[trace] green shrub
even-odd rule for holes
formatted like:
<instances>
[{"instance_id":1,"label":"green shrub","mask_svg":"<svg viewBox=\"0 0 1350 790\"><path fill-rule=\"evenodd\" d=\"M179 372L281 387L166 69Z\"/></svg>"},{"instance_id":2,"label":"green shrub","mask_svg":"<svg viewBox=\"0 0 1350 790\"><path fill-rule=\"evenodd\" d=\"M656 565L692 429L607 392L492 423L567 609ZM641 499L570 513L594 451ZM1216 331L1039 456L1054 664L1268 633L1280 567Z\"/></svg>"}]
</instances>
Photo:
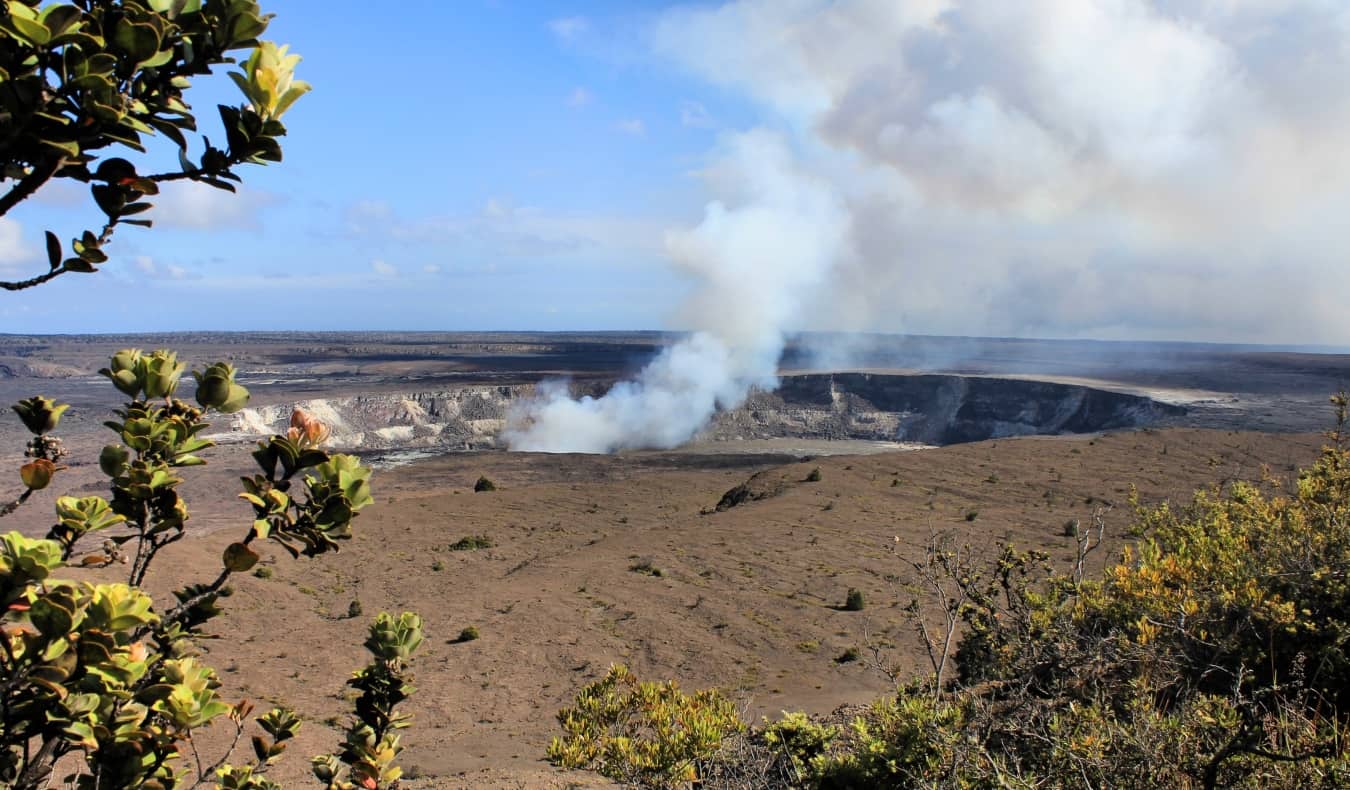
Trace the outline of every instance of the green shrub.
<instances>
[{"instance_id":1,"label":"green shrub","mask_svg":"<svg viewBox=\"0 0 1350 790\"><path fill-rule=\"evenodd\" d=\"M839 727L818 724L812 721L804 712L785 712L781 718L765 727L762 736L767 746L786 755L793 772L796 784L810 785L820 780L827 764L826 755L831 745L840 734Z\"/></svg>"},{"instance_id":2,"label":"green shrub","mask_svg":"<svg viewBox=\"0 0 1350 790\"><path fill-rule=\"evenodd\" d=\"M966 720L960 707L911 690L875 702L867 712L854 719L846 736L846 747L833 756L817 756L810 766L816 786L827 788L956 787L951 772Z\"/></svg>"},{"instance_id":3,"label":"green shrub","mask_svg":"<svg viewBox=\"0 0 1350 790\"><path fill-rule=\"evenodd\" d=\"M745 730L733 704L716 690L703 690L687 696L674 682L639 682L624 665L612 665L606 677L587 686L578 694L574 706L560 711L557 717L565 734L552 740L547 753L549 761L566 768L589 768L617 781L646 787L673 788L699 781L699 764L713 756L725 737Z\"/></svg>"},{"instance_id":4,"label":"green shrub","mask_svg":"<svg viewBox=\"0 0 1350 790\"><path fill-rule=\"evenodd\" d=\"M784 750L802 732L806 757L793 760L797 786L821 788L1171 787L1184 788L1336 788L1350 786L1350 662L1346 649L1350 622L1350 453L1344 444L1348 402L1339 395L1333 444L1291 484L1239 482L1200 491L1187 506L1137 507L1133 532L1140 539L1095 578L1085 572L1087 554L1100 545L1100 526L1077 536L1078 558L1066 571L1050 568L1045 554L1005 547L989 568L976 567L968 550L931 545L925 559L908 562L917 576L908 587L929 592L927 604L917 600L906 609L928 643L934 674L905 684L894 696L880 700L829 742L796 717L772 736ZM708 775L746 777L743 768L769 765L748 741L707 771ZM955 680L943 676L947 657L956 661ZM859 660L857 647L838 656L840 663Z\"/></svg>"},{"instance_id":5,"label":"green shrub","mask_svg":"<svg viewBox=\"0 0 1350 790\"><path fill-rule=\"evenodd\" d=\"M972 522L977 519L979 514L977 510L972 509L967 511L964 516L966 522Z\"/></svg>"},{"instance_id":6,"label":"green shrub","mask_svg":"<svg viewBox=\"0 0 1350 790\"><path fill-rule=\"evenodd\" d=\"M101 451L97 465L108 478L112 496L57 497L56 523L42 540L11 532L0 537L0 627L6 649L0 653L0 785L25 790L48 786L54 766L60 760L71 786L122 788L212 784L228 790L277 790L265 775L298 729L299 719L282 707L255 718L254 759L244 766L231 766L228 753L212 763L185 764L182 758L199 733L226 722L242 736L250 707L245 701L231 706L218 697L216 673L195 656L203 625L218 615L232 574L251 571L262 579L271 575L255 548L269 540L295 557L335 552L361 509L372 502L368 469L351 456L330 454L316 446L327 429L298 410L288 434L260 441L253 455L260 472L244 478L242 499L252 512L243 535L225 548L210 581L188 584L174 592L175 606L158 609L142 586L160 550L186 537L189 511L179 492L185 470L204 464L206 413L239 411L249 398L230 365L218 362L195 374L197 406L175 397L185 366L171 351L122 350L99 372L130 399L107 424L118 440ZM28 398L13 408L33 435L20 476L27 490L0 513L13 513L36 490L51 485L66 451L52 435L65 408L45 398ZM372 752L351 738L341 759L366 788L389 788L396 780L396 744L376 738ZM392 643L381 619L366 646L382 655L380 677L399 670L386 653L421 625L405 617ZM77 583L55 578L56 571L125 567L127 583ZM83 549L83 541L102 532L111 536L97 548ZM364 723L372 711L368 706L356 712ZM368 776L363 765L379 768Z\"/></svg>"},{"instance_id":7,"label":"green shrub","mask_svg":"<svg viewBox=\"0 0 1350 790\"><path fill-rule=\"evenodd\" d=\"M480 632L476 627L471 625L462 629L455 641L457 643L462 643L476 640L480 638Z\"/></svg>"},{"instance_id":8,"label":"green shrub","mask_svg":"<svg viewBox=\"0 0 1350 790\"><path fill-rule=\"evenodd\" d=\"M491 492L496 490L497 488L494 482L485 476L480 476L473 487L474 492Z\"/></svg>"},{"instance_id":9,"label":"green shrub","mask_svg":"<svg viewBox=\"0 0 1350 790\"><path fill-rule=\"evenodd\" d=\"M265 580L273 577L274 573L273 569L270 567L261 565L255 568L252 575L257 578Z\"/></svg>"},{"instance_id":10,"label":"green shrub","mask_svg":"<svg viewBox=\"0 0 1350 790\"><path fill-rule=\"evenodd\" d=\"M448 547L450 551L471 551L490 548L494 545L490 538L484 535L472 535L463 537Z\"/></svg>"},{"instance_id":11,"label":"green shrub","mask_svg":"<svg viewBox=\"0 0 1350 790\"><path fill-rule=\"evenodd\" d=\"M851 646L847 648L835 658L835 662L840 664L856 662L861 659L861 654L859 648L855 646Z\"/></svg>"},{"instance_id":12,"label":"green shrub","mask_svg":"<svg viewBox=\"0 0 1350 790\"><path fill-rule=\"evenodd\" d=\"M822 475L820 470L818 467L811 470L804 479L804 482L820 482L822 479Z\"/></svg>"},{"instance_id":13,"label":"green shrub","mask_svg":"<svg viewBox=\"0 0 1350 790\"><path fill-rule=\"evenodd\" d=\"M347 612L348 617L353 619L361 616L363 612L363 606L359 600L352 600L349 604Z\"/></svg>"},{"instance_id":14,"label":"green shrub","mask_svg":"<svg viewBox=\"0 0 1350 790\"><path fill-rule=\"evenodd\" d=\"M845 603L843 608L847 611L862 611L865 607L865 600L862 592L855 588L850 588L847 593Z\"/></svg>"}]
</instances>

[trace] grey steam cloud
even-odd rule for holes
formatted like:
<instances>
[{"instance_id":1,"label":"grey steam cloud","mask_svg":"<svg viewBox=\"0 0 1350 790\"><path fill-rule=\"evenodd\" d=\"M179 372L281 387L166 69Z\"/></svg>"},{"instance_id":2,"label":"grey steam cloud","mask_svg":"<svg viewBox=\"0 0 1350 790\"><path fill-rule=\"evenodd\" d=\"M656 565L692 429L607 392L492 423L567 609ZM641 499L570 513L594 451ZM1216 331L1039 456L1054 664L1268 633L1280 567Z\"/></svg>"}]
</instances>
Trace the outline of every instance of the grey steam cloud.
<instances>
[{"instance_id":1,"label":"grey steam cloud","mask_svg":"<svg viewBox=\"0 0 1350 790\"><path fill-rule=\"evenodd\" d=\"M737 404L749 386L772 384L773 362L784 332L800 329L905 331L922 333L1350 344L1350 313L1342 305L1350 283L1350 90L1350 4L1318 0L739 0L667 11L654 28L653 45L661 58L752 103L763 119L763 129L728 134L723 158L709 170L710 205L702 226L669 238L671 257L701 276L703 285L684 318L698 332L606 398L574 402L559 396L545 402L511 440L520 449L612 449L629 446L671 446L700 429L716 406Z\"/></svg>"}]
</instances>

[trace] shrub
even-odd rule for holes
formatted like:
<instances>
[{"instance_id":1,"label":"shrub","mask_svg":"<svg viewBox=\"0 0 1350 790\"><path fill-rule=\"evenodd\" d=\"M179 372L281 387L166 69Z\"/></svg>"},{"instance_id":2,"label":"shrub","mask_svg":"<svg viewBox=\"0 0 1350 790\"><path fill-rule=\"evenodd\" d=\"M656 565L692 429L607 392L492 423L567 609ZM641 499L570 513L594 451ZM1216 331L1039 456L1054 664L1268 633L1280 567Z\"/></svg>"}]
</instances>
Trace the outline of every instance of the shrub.
<instances>
[{"instance_id":1,"label":"shrub","mask_svg":"<svg viewBox=\"0 0 1350 790\"><path fill-rule=\"evenodd\" d=\"M630 566L629 569L632 572L654 577L661 577L665 574L662 569L656 566L649 560L644 560Z\"/></svg>"},{"instance_id":2,"label":"shrub","mask_svg":"<svg viewBox=\"0 0 1350 790\"><path fill-rule=\"evenodd\" d=\"M972 522L977 519L979 514L977 510L972 509L967 511L964 516L966 522Z\"/></svg>"},{"instance_id":3,"label":"shrub","mask_svg":"<svg viewBox=\"0 0 1350 790\"><path fill-rule=\"evenodd\" d=\"M565 736L554 738L547 751L548 760L565 768L591 768L616 781L648 787L671 788L698 781L700 763L712 757L725 737L744 729L733 704L716 690L703 690L687 696L674 682L639 682L624 665L613 665L604 678L587 686L577 695L574 706L560 711L558 717Z\"/></svg>"},{"instance_id":4,"label":"shrub","mask_svg":"<svg viewBox=\"0 0 1350 790\"><path fill-rule=\"evenodd\" d=\"M274 573L273 568L266 566L259 566L253 570L253 575L257 578L265 580L273 577Z\"/></svg>"},{"instance_id":5,"label":"shrub","mask_svg":"<svg viewBox=\"0 0 1350 790\"><path fill-rule=\"evenodd\" d=\"M485 476L480 476L473 487L474 492L490 492L495 491L497 487L494 482Z\"/></svg>"},{"instance_id":6,"label":"shrub","mask_svg":"<svg viewBox=\"0 0 1350 790\"><path fill-rule=\"evenodd\" d=\"M811 470L804 479L804 482L820 482L822 479L822 475L820 470L818 467Z\"/></svg>"},{"instance_id":7,"label":"shrub","mask_svg":"<svg viewBox=\"0 0 1350 790\"><path fill-rule=\"evenodd\" d=\"M229 365L220 362L197 373L196 406L174 397L186 366L170 351L116 353L101 374L130 399L107 424L119 441L104 448L97 463L109 480L112 498L58 496L55 523L44 540L11 532L0 537L0 626L6 649L0 652L0 784L24 790L47 786L57 760L72 771L67 781L79 787L173 787L181 781L252 790L278 788L264 776L300 724L293 714L279 707L253 720L264 733L253 737L255 759L246 766L230 766L227 752L209 768L183 766L182 758L197 732L225 720L242 736L250 707L246 702L231 705L218 698L216 673L196 658L193 642L216 615L231 575L251 571L265 577L256 546L269 539L297 558L332 552L350 535L353 518L370 502L369 471L353 457L326 453L313 442L324 430L299 412L288 435L260 441L253 455L261 471L243 479L243 498L252 511L246 533L224 550L214 579L178 588L174 607L161 610L141 587L159 551L186 536L189 511L178 490L183 470L206 463L199 454L213 445L203 437L208 411L238 411L249 397ZM21 476L26 490L0 512L11 513L61 472L62 444L50 435L66 408L44 398L28 398L14 408L33 436ZM77 583L54 578L59 569L126 567L127 583ZM110 536L97 548L84 550L83 541L102 532ZM391 770L393 755L381 751L380 763ZM374 633L366 646L384 649Z\"/></svg>"},{"instance_id":8,"label":"shrub","mask_svg":"<svg viewBox=\"0 0 1350 790\"><path fill-rule=\"evenodd\" d=\"M783 713L783 717L765 727L762 736L767 746L786 755L797 784L812 784L823 774L827 751L840 733L839 727L818 724L812 721L804 712Z\"/></svg>"},{"instance_id":9,"label":"shrub","mask_svg":"<svg viewBox=\"0 0 1350 790\"><path fill-rule=\"evenodd\" d=\"M850 588L847 593L845 603L843 608L847 611L863 611L865 604L863 593L859 590L855 588Z\"/></svg>"},{"instance_id":10,"label":"shrub","mask_svg":"<svg viewBox=\"0 0 1350 790\"><path fill-rule=\"evenodd\" d=\"M990 568L977 567L969 551L931 542L924 559L908 562L919 578L906 588L928 590L930 600L907 607L928 647L933 674L908 683L873 705L827 746L809 741L815 756L801 763L797 786L828 788L916 787L939 788L1024 787L1333 788L1350 786L1350 662L1345 647L1350 621L1350 452L1343 443L1349 401L1338 395L1333 444L1292 484L1239 482L1198 492L1187 506L1136 507L1134 534L1140 539L1095 579L1084 572L1086 556L1102 543L1100 511L1089 529L1074 529L1078 558L1067 571L1048 567L1046 555L1004 547ZM956 678L943 679L953 644ZM852 647L836 661L858 660L859 651Z\"/></svg>"},{"instance_id":11,"label":"shrub","mask_svg":"<svg viewBox=\"0 0 1350 790\"><path fill-rule=\"evenodd\" d=\"M471 625L462 629L455 641L457 643L462 643L477 640L480 636L480 632L476 627Z\"/></svg>"},{"instance_id":12,"label":"shrub","mask_svg":"<svg viewBox=\"0 0 1350 790\"><path fill-rule=\"evenodd\" d=\"M490 548L494 545L490 538L484 535L469 535L460 539L448 547L450 551L471 551Z\"/></svg>"},{"instance_id":13,"label":"shrub","mask_svg":"<svg viewBox=\"0 0 1350 790\"><path fill-rule=\"evenodd\" d=\"M347 684L361 693L354 702L354 712L341 749L337 753L317 756L311 760L311 768L316 778L334 790L361 788L396 788L404 771L394 763L402 748L397 731L410 726L411 716L397 712L397 707L415 691L407 671L409 661L424 639L422 619L414 613L405 612L396 618L386 613L379 614L369 629L369 635L364 645L374 658L368 666L354 674Z\"/></svg>"},{"instance_id":14,"label":"shrub","mask_svg":"<svg viewBox=\"0 0 1350 790\"><path fill-rule=\"evenodd\" d=\"M835 658L835 662L840 664L856 662L860 660L861 654L859 649L855 646L850 646Z\"/></svg>"},{"instance_id":15,"label":"shrub","mask_svg":"<svg viewBox=\"0 0 1350 790\"><path fill-rule=\"evenodd\" d=\"M349 604L347 612L348 617L353 619L361 616L363 611L362 603L358 600L352 600Z\"/></svg>"}]
</instances>

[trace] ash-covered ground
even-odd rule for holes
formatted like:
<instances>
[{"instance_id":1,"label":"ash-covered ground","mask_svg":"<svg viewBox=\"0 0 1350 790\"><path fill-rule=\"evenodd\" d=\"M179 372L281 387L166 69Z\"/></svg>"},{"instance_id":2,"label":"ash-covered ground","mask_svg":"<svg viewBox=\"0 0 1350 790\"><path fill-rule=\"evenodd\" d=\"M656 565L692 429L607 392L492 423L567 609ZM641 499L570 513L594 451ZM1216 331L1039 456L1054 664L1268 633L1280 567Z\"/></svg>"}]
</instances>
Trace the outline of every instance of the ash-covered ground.
<instances>
[{"instance_id":1,"label":"ash-covered ground","mask_svg":"<svg viewBox=\"0 0 1350 790\"><path fill-rule=\"evenodd\" d=\"M614 662L628 662L641 677L726 688L752 718L800 708L817 714L882 695L892 682L867 662L840 663L838 655L869 644L900 673L918 670L921 651L896 589L905 567L894 554L916 550L933 533L949 533L988 555L1006 541L1067 561L1074 549L1064 525L1105 512L1109 545L1093 559L1105 563L1125 539L1132 488L1145 504L1183 500L1197 486L1266 474L1287 477L1315 456L1332 416L1325 400L1350 377L1348 357L1273 349L877 338L866 352L816 365L802 345L789 350L780 390L756 394L683 448L606 456L515 453L489 449L508 409L544 378L570 376L576 392L600 392L650 359L670 336L643 334L211 334L146 337L0 338L0 398L52 395L75 404L61 423L72 466L4 523L34 535L47 529L57 493L108 493L95 461L117 393L94 373L117 348L172 346L192 365L233 360L255 394L250 413L223 425L207 466L186 470L190 538L167 548L151 578L154 594L216 575L224 546L250 527L249 509L237 500L238 475L249 472L250 433L274 427L297 401L339 423L334 437L388 463L373 480L377 503L363 511L341 553L301 562L264 547L270 578L239 577L204 656L219 671L226 699L286 700L307 721L293 753L311 754L333 749L344 710L343 681L362 660L363 619L346 616L354 601L366 611L413 609L425 616L429 638L416 660L415 726L405 736L409 788L567 787L598 780L555 772L542 761L558 709ZM17 419L3 422L4 468L17 469L25 436ZM274 778L289 787L306 781L307 764L300 759L279 765ZM867 610L847 613L839 606L850 587L864 591ZM490 548L455 552L449 547L469 535L488 537ZM460 645L453 638L471 624L482 638ZM482 474L496 481L496 492L472 493Z\"/></svg>"}]
</instances>

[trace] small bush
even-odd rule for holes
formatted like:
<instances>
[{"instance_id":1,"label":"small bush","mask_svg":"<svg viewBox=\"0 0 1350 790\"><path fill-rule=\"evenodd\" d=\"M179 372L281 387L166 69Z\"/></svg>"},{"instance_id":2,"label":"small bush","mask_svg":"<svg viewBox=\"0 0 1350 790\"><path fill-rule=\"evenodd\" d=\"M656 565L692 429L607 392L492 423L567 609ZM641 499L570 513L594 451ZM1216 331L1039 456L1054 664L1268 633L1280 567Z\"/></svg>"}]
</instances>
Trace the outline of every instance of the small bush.
<instances>
[{"instance_id":1,"label":"small bush","mask_svg":"<svg viewBox=\"0 0 1350 790\"><path fill-rule=\"evenodd\" d=\"M265 566L259 566L253 571L253 575L257 578L265 580L273 577L273 572L272 568Z\"/></svg>"},{"instance_id":2,"label":"small bush","mask_svg":"<svg viewBox=\"0 0 1350 790\"><path fill-rule=\"evenodd\" d=\"M629 571L653 577L661 577L665 574L662 569L656 566L649 560L644 560L630 566Z\"/></svg>"},{"instance_id":3,"label":"small bush","mask_svg":"<svg viewBox=\"0 0 1350 790\"><path fill-rule=\"evenodd\" d=\"M480 638L480 632L476 627L471 625L462 629L455 641L457 643L463 643L476 640Z\"/></svg>"},{"instance_id":4,"label":"small bush","mask_svg":"<svg viewBox=\"0 0 1350 790\"><path fill-rule=\"evenodd\" d=\"M496 490L497 488L494 482L485 476L480 476L474 486L474 492L491 492Z\"/></svg>"},{"instance_id":5,"label":"small bush","mask_svg":"<svg viewBox=\"0 0 1350 790\"><path fill-rule=\"evenodd\" d=\"M859 649L855 646L851 646L845 650L835 658L835 662L840 664L851 663L860 660L861 654Z\"/></svg>"},{"instance_id":6,"label":"small bush","mask_svg":"<svg viewBox=\"0 0 1350 790\"><path fill-rule=\"evenodd\" d=\"M845 603L843 608L847 611L862 611L865 607L865 603L863 593L858 589L854 588L850 588L847 593Z\"/></svg>"},{"instance_id":7,"label":"small bush","mask_svg":"<svg viewBox=\"0 0 1350 790\"><path fill-rule=\"evenodd\" d=\"M700 780L700 764L714 755L726 737L745 730L733 703L716 690L700 690L691 695L683 693L675 682L640 682L624 665L613 665L604 678L587 686L577 695L574 706L557 713L565 734L552 740L547 752L548 760L564 768L589 768L621 783L658 788L684 787Z\"/></svg>"},{"instance_id":8,"label":"small bush","mask_svg":"<svg viewBox=\"0 0 1350 790\"><path fill-rule=\"evenodd\" d=\"M821 481L822 477L821 470L817 467L812 469L807 475L804 480L806 482L812 482L812 483Z\"/></svg>"},{"instance_id":9,"label":"small bush","mask_svg":"<svg viewBox=\"0 0 1350 790\"><path fill-rule=\"evenodd\" d=\"M363 608L361 602L358 600L352 600L349 604L347 612L349 618L356 618L361 616L363 612Z\"/></svg>"},{"instance_id":10,"label":"small bush","mask_svg":"<svg viewBox=\"0 0 1350 790\"><path fill-rule=\"evenodd\" d=\"M484 535L469 535L462 538L448 547L450 551L471 551L490 548L494 545L490 538Z\"/></svg>"},{"instance_id":11,"label":"small bush","mask_svg":"<svg viewBox=\"0 0 1350 790\"><path fill-rule=\"evenodd\" d=\"M964 517L967 522L972 522L976 520L978 516L978 511L973 509L967 511Z\"/></svg>"},{"instance_id":12,"label":"small bush","mask_svg":"<svg viewBox=\"0 0 1350 790\"><path fill-rule=\"evenodd\" d=\"M431 570L435 572L439 572L444 570L444 563L440 560L434 560L431 566Z\"/></svg>"},{"instance_id":13,"label":"small bush","mask_svg":"<svg viewBox=\"0 0 1350 790\"><path fill-rule=\"evenodd\" d=\"M785 712L782 718L766 727L763 733L764 742L770 747L787 755L797 780L813 784L815 778L821 775L827 753L831 745L840 736L840 729L835 726L823 725L813 722L808 715L802 712Z\"/></svg>"}]
</instances>

